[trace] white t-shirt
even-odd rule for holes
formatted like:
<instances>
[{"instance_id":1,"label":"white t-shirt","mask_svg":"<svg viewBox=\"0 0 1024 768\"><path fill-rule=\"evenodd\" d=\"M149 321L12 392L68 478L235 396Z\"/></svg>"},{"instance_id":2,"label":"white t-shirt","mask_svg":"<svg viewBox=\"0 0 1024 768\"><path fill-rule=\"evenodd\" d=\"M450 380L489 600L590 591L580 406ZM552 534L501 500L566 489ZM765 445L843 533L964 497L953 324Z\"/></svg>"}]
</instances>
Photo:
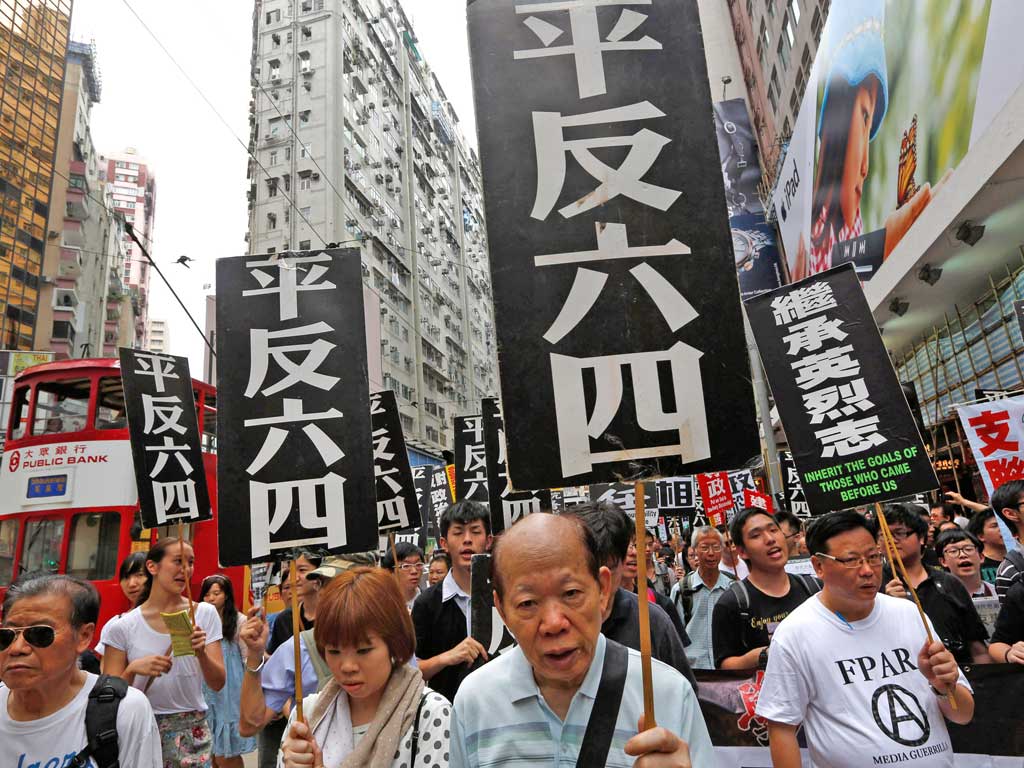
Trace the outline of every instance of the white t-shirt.
<instances>
[{"instance_id":1,"label":"white t-shirt","mask_svg":"<svg viewBox=\"0 0 1024 768\"><path fill-rule=\"evenodd\" d=\"M104 625L100 635L100 639L94 649L94 651L97 655L102 657L104 654L110 630L125 614L118 614L107 621Z\"/></svg>"},{"instance_id":2,"label":"white t-shirt","mask_svg":"<svg viewBox=\"0 0 1024 768\"><path fill-rule=\"evenodd\" d=\"M871 614L863 620L846 623L822 604L819 595L807 600L782 621L772 638L767 666L756 708L758 716L789 725L804 724L812 766L851 768L890 763L925 768L953 768L954 758L945 720L939 708L939 700L917 668L917 657L927 639L914 602L879 594ZM971 688L962 674L959 684Z\"/></svg>"},{"instance_id":3,"label":"white t-shirt","mask_svg":"<svg viewBox=\"0 0 1024 768\"><path fill-rule=\"evenodd\" d=\"M735 566L729 566L722 560L719 565L719 570L730 574L736 577L737 580L742 580L749 575L749 568L744 560L737 556Z\"/></svg>"},{"instance_id":4,"label":"white t-shirt","mask_svg":"<svg viewBox=\"0 0 1024 768\"><path fill-rule=\"evenodd\" d=\"M173 658L171 670L155 679L147 694L155 714L170 714L197 710L206 712L207 706L202 689L203 678L200 666L195 656ZM167 654L171 643L169 634L154 631L143 617L140 607L122 615L110 631L103 633L103 641L107 647L116 648L125 652L129 662L146 656ZM206 632L207 645L212 645L222 639L222 627L220 618L213 605L201 602L196 604L195 615L196 624ZM149 678L143 675L136 675L133 684L137 689L144 689Z\"/></svg>"},{"instance_id":5,"label":"white t-shirt","mask_svg":"<svg viewBox=\"0 0 1024 768\"><path fill-rule=\"evenodd\" d=\"M97 679L96 675L87 672L87 679L78 694L65 707L46 717L31 721L13 721L8 712L9 688L0 685L0 740L4 756L4 764L22 768L67 765L74 756L86 746L85 714L89 695ZM123 766L134 768L159 768L163 765L159 734L150 704L142 693L130 688L118 707L117 721L119 763ZM89 766L95 766L95 762L90 759Z\"/></svg>"}]
</instances>

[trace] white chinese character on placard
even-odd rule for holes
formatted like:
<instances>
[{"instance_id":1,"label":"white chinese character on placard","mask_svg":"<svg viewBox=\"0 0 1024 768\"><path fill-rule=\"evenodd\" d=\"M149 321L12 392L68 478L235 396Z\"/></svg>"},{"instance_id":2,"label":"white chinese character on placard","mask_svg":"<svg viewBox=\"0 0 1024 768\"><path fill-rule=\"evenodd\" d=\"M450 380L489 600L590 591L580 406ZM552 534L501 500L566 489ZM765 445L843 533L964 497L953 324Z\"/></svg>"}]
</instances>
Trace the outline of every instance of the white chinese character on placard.
<instances>
[{"instance_id":1,"label":"white chinese character on placard","mask_svg":"<svg viewBox=\"0 0 1024 768\"><path fill-rule=\"evenodd\" d=\"M305 336L320 336L334 331L331 326L323 321L301 327L272 331L265 329L250 329L250 375L244 395L249 399L259 393L265 396L273 395L298 384L313 386L326 391L330 390L341 380L337 377L320 373L317 369L337 345L322 338L306 343L283 344L271 347L271 342ZM262 389L268 374L269 362L272 358L286 375L279 381ZM304 353L301 362L295 363L290 356L296 353Z\"/></svg>"},{"instance_id":2,"label":"white chinese character on placard","mask_svg":"<svg viewBox=\"0 0 1024 768\"><path fill-rule=\"evenodd\" d=\"M816 316L803 322L792 325L787 329L789 333L782 339L788 346L787 354L793 356L803 351L814 352L822 349L826 341L842 341L847 338L848 334L841 330L842 320Z\"/></svg>"},{"instance_id":3,"label":"white chinese character on placard","mask_svg":"<svg viewBox=\"0 0 1024 768\"><path fill-rule=\"evenodd\" d=\"M176 380L180 378L174 371L176 360L172 357L159 355L154 353L133 351L133 357L139 367L134 370L135 374L143 376L152 376L154 380L154 385L158 394L166 391L164 379Z\"/></svg>"},{"instance_id":4,"label":"white chinese character on placard","mask_svg":"<svg viewBox=\"0 0 1024 768\"><path fill-rule=\"evenodd\" d=\"M516 522L528 515L542 512L541 499L535 496L511 500L502 499L502 510L505 528L506 531Z\"/></svg>"},{"instance_id":5,"label":"white chinese character on placard","mask_svg":"<svg viewBox=\"0 0 1024 768\"><path fill-rule=\"evenodd\" d=\"M279 316L282 321L298 318L298 292L336 289L336 285L328 281L318 282L329 270L322 262L331 263L331 255L324 253L312 256L294 257L284 257L272 256L267 259L247 261L245 266L262 287L242 291L243 297L279 293ZM276 281L274 276L265 271L266 268L277 269L276 286L270 287ZM298 275L302 275L301 282Z\"/></svg>"},{"instance_id":6,"label":"white chinese character on placard","mask_svg":"<svg viewBox=\"0 0 1024 768\"><path fill-rule=\"evenodd\" d=\"M195 519L199 517L200 513L194 480L189 479L180 481L165 482L153 481L152 486L156 521L161 525L173 520L182 519ZM173 510L184 510L175 514L168 514Z\"/></svg>"},{"instance_id":7,"label":"white chinese character on placard","mask_svg":"<svg viewBox=\"0 0 1024 768\"><path fill-rule=\"evenodd\" d=\"M821 456L825 458L842 457L865 451L885 443L888 439L880 433L879 428L880 417L872 416L860 420L850 419L836 423L831 427L815 432L815 436L822 444Z\"/></svg>"},{"instance_id":8,"label":"white chinese character on placard","mask_svg":"<svg viewBox=\"0 0 1024 768\"><path fill-rule=\"evenodd\" d=\"M393 462L396 454L388 449L390 438L385 427L372 431L374 468L375 478L383 480L392 493L400 493L402 489L401 484L390 476L399 473L398 467L388 467L388 464Z\"/></svg>"},{"instance_id":9,"label":"white chinese character on placard","mask_svg":"<svg viewBox=\"0 0 1024 768\"><path fill-rule=\"evenodd\" d=\"M410 524L405 501L401 496L388 499L378 500L376 504L378 524L379 529L408 528Z\"/></svg>"},{"instance_id":10,"label":"white chinese character on placard","mask_svg":"<svg viewBox=\"0 0 1024 768\"><path fill-rule=\"evenodd\" d=\"M590 472L595 464L672 456L679 456L686 462L697 461L711 456L700 365L701 352L679 341L667 350L584 358L551 354L556 418L563 478ZM638 427L647 432L671 431L678 436L678 442L667 445L636 447L623 446L616 450L594 453L588 440L601 437L619 410L623 396L622 367L629 365ZM658 362L669 362L676 409L671 413L664 411ZM596 398L592 414L587 415L584 382L584 370L592 370L597 385Z\"/></svg>"},{"instance_id":11,"label":"white chinese character on placard","mask_svg":"<svg viewBox=\"0 0 1024 768\"><path fill-rule=\"evenodd\" d=\"M291 480L273 483L265 483L249 480L251 529L250 534L253 559L267 557L271 552L292 549L301 545L322 545L328 549L341 549L347 542L344 494L344 478L332 472L321 478ZM291 539L275 539L274 535L280 531L291 515L297 509L301 535Z\"/></svg>"},{"instance_id":12,"label":"white chinese character on placard","mask_svg":"<svg viewBox=\"0 0 1024 768\"><path fill-rule=\"evenodd\" d=\"M537 192L531 217L545 220L557 202L564 185L567 167L566 153L571 153L582 168L601 184L596 189L558 210L565 219L602 205L620 195L665 212L683 192L669 189L640 180L653 166L662 150L672 139L645 128L632 135L581 139L565 139L564 130L576 127L661 118L666 115L647 101L631 105L580 115L566 116L558 112L533 112L533 121L537 167ZM612 168L596 157L593 150L610 147L628 147L629 151L619 168Z\"/></svg>"},{"instance_id":13,"label":"white chinese character on placard","mask_svg":"<svg viewBox=\"0 0 1024 768\"><path fill-rule=\"evenodd\" d=\"M831 379L849 379L860 375L860 363L851 356L854 350L852 344L840 347L835 347L816 354L808 355L792 363L792 368L797 371L796 384L802 389L807 390L815 388Z\"/></svg>"},{"instance_id":14,"label":"white chinese character on placard","mask_svg":"<svg viewBox=\"0 0 1024 768\"><path fill-rule=\"evenodd\" d=\"M280 424L308 422L301 428L317 450L327 468L343 458L345 454L333 439L325 433L319 425L310 422L342 418L343 414L334 407L325 412L304 413L302 400L295 398L282 398L283 415L243 420L243 425L247 428ZM257 455L246 470L248 474L254 475L275 457L287 438L290 431L273 426L268 431Z\"/></svg>"},{"instance_id":15,"label":"white chinese character on placard","mask_svg":"<svg viewBox=\"0 0 1024 768\"><path fill-rule=\"evenodd\" d=\"M150 478L155 478L163 471L169 456L173 455L186 475L191 475L194 469L183 454L191 449L188 444L175 445L172 437L168 435L164 437L163 445L152 445L146 446L146 451L158 451L157 459L149 474Z\"/></svg>"},{"instance_id":16,"label":"white chinese character on placard","mask_svg":"<svg viewBox=\"0 0 1024 768\"><path fill-rule=\"evenodd\" d=\"M873 406L863 377L844 384L834 385L807 393L803 395L803 403L812 424L821 424L825 419L834 420L853 415L859 411L869 411Z\"/></svg>"},{"instance_id":17,"label":"white chinese character on placard","mask_svg":"<svg viewBox=\"0 0 1024 768\"><path fill-rule=\"evenodd\" d=\"M716 475L709 478L707 485L709 496L713 498L724 495L732 495L731 489L727 487L727 477L723 479L720 475Z\"/></svg>"},{"instance_id":18,"label":"white chinese character on placard","mask_svg":"<svg viewBox=\"0 0 1024 768\"><path fill-rule=\"evenodd\" d=\"M771 304L776 325L785 325L797 320L804 319L817 313L837 306L831 285L826 282L815 282L806 286L773 298Z\"/></svg>"},{"instance_id":19,"label":"white chinese character on placard","mask_svg":"<svg viewBox=\"0 0 1024 768\"><path fill-rule=\"evenodd\" d=\"M464 479L468 486L466 493L466 498L476 498L477 493L485 493L487 489L486 456L483 444L468 444L463 469L466 473Z\"/></svg>"},{"instance_id":20,"label":"white chinese character on placard","mask_svg":"<svg viewBox=\"0 0 1024 768\"><path fill-rule=\"evenodd\" d=\"M603 56L604 52L631 51L654 51L663 49L661 44L646 35L639 40L631 41L623 39L632 33L647 19L647 15L624 8L614 26L602 42L598 25L597 8L601 6L650 5L652 0L556 0L552 2L535 2L516 5L517 15L568 11L572 40L571 44L551 47L552 43L564 34L563 30L551 23L532 15L523 21L544 45L540 48L514 51L514 59L519 60L566 55L574 55L580 99L605 94L606 88Z\"/></svg>"},{"instance_id":21,"label":"white chinese character on placard","mask_svg":"<svg viewBox=\"0 0 1024 768\"><path fill-rule=\"evenodd\" d=\"M147 435L158 435L170 430L180 435L186 433L186 427L180 424L179 420L184 414L180 399L177 395L165 396L155 396L143 393L142 398L143 412L144 416L143 433Z\"/></svg>"}]
</instances>

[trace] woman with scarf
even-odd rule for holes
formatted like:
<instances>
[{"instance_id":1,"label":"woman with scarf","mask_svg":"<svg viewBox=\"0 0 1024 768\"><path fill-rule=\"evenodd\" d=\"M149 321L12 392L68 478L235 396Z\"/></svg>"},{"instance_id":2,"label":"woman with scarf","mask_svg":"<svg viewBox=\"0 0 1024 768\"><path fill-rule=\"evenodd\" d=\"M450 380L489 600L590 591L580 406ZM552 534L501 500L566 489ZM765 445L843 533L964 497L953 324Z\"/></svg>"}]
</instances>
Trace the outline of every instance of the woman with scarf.
<instances>
[{"instance_id":1,"label":"woman with scarf","mask_svg":"<svg viewBox=\"0 0 1024 768\"><path fill-rule=\"evenodd\" d=\"M314 635L316 645L333 676L321 693L304 697L303 706L306 723L296 723L293 709L278 764L284 768L396 768L415 765L442 768L448 766L450 705L443 696L427 688L419 671L408 664L415 650L415 635L412 621L393 575L379 568L356 567L334 578L320 593Z\"/></svg>"}]
</instances>

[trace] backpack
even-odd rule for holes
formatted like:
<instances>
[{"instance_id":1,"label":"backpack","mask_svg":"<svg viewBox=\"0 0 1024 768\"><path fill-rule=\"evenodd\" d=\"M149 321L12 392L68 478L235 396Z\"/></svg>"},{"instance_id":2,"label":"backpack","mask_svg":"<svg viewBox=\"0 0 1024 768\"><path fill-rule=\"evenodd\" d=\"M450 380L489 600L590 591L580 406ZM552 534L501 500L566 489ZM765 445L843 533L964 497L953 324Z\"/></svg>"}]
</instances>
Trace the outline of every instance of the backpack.
<instances>
[{"instance_id":1,"label":"backpack","mask_svg":"<svg viewBox=\"0 0 1024 768\"><path fill-rule=\"evenodd\" d=\"M750 622L750 603L749 594L745 582L741 580L736 580L728 586L736 598L742 622L742 640L745 647L751 646L746 635ZM801 585L809 598L821 590L821 586L815 577L804 574L789 574L790 585L792 590L795 581Z\"/></svg>"},{"instance_id":2,"label":"backpack","mask_svg":"<svg viewBox=\"0 0 1024 768\"><path fill-rule=\"evenodd\" d=\"M117 714L120 703L127 693L128 683L120 677L100 674L89 695L85 718L87 744L69 763L70 768L86 768L91 757L99 768L120 768L119 759L119 743L117 729Z\"/></svg>"},{"instance_id":3,"label":"backpack","mask_svg":"<svg viewBox=\"0 0 1024 768\"><path fill-rule=\"evenodd\" d=\"M682 606L684 617L684 626L688 626L692 616L692 607L694 595L704 587L703 581L699 579L699 575L697 571L692 571L685 576L680 588L676 594L676 600L677 604ZM735 581L736 577L731 573L724 571L718 571L731 582ZM691 585L691 577L694 577L695 585Z\"/></svg>"}]
</instances>

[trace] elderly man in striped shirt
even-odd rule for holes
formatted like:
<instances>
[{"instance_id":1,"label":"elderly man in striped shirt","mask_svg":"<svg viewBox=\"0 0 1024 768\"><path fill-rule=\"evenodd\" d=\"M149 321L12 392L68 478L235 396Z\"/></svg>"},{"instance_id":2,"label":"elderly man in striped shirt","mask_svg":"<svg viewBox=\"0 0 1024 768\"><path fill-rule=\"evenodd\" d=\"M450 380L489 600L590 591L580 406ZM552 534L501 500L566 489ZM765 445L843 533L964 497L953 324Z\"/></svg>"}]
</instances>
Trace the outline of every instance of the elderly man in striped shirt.
<instances>
[{"instance_id":1,"label":"elderly man in striped shirt","mask_svg":"<svg viewBox=\"0 0 1024 768\"><path fill-rule=\"evenodd\" d=\"M537 513L521 520L500 538L494 550L495 605L519 644L466 678L456 696L452 718L451 759L452 768L553 766L569 768L576 765L644 768L713 766L712 745L692 686L677 670L653 660L654 708L660 727L638 732L643 713L643 689L639 654L601 636L602 612L612 594L611 572L597 562L588 529L576 518Z\"/></svg>"}]
</instances>

